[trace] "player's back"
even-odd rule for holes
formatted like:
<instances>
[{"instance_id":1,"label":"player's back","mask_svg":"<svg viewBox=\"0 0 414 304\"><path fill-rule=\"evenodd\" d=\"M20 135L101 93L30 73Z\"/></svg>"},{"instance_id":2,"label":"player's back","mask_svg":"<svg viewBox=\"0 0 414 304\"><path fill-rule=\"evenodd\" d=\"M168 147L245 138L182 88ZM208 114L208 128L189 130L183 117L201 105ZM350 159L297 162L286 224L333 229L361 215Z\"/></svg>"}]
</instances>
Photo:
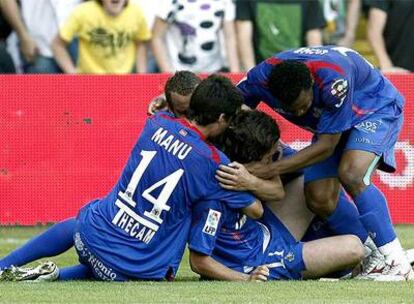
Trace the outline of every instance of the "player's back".
<instances>
[{"instance_id":1,"label":"player's back","mask_svg":"<svg viewBox=\"0 0 414 304\"><path fill-rule=\"evenodd\" d=\"M133 150L119 181L108 196L87 206L80 212L81 234L85 242L102 261L129 277L143 279L163 279L169 273L174 274L178 268L186 243L191 220L191 204L205 198L217 199L222 194L213 176L220 160L224 156L213 147L203 141L201 133L194 129L184 120L176 120L166 113L160 113L149 119L138 141ZM250 201L251 196L242 198Z\"/></svg>"},{"instance_id":2,"label":"player's back","mask_svg":"<svg viewBox=\"0 0 414 304\"><path fill-rule=\"evenodd\" d=\"M372 96L375 96L375 100L372 100L375 109L382 100L385 106L389 100L395 100L399 93L391 83L384 77L380 71L356 51L348 48L335 46L323 46L319 47L305 47L293 50L288 50L277 55L277 58L284 60L291 59L300 60L307 64L311 71L315 79L316 85L321 87L339 79L344 79L348 81L349 89L354 93L352 102L356 103L360 103L363 108L367 108L367 104L371 102Z\"/></svg>"},{"instance_id":3,"label":"player's back","mask_svg":"<svg viewBox=\"0 0 414 304\"><path fill-rule=\"evenodd\" d=\"M261 63L249 71L246 78L237 85L243 94L247 105L254 109L262 100L284 117L295 124L318 133L337 133L357 124L366 119L369 115L381 111L397 112L401 111L404 101L397 89L376 69L364 58L354 50L342 47L328 46L308 47L289 50L279 53ZM309 69L314 80L312 105L305 115L299 116L286 112L278 99L272 95L268 87L269 78L273 67L285 60L295 60L303 62ZM323 126L327 123L320 124L321 115L341 111L343 116L339 121L345 121L344 126L334 125L328 128Z\"/></svg>"}]
</instances>

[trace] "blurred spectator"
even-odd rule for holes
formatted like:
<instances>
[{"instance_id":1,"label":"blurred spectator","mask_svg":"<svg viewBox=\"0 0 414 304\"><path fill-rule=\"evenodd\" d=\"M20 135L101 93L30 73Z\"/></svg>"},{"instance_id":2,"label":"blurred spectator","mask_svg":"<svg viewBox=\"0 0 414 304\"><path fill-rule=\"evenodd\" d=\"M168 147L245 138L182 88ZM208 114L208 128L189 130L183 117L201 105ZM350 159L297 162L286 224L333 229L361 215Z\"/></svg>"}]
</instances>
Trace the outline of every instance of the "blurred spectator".
<instances>
[{"instance_id":1,"label":"blurred spectator","mask_svg":"<svg viewBox=\"0 0 414 304\"><path fill-rule=\"evenodd\" d=\"M82 1L78 0L20 0L21 9L19 9L16 0L3 0L5 16L17 34L24 63L23 68L25 73L56 73L61 72L54 59L51 47L52 38L56 35L59 25L67 16L76 5Z\"/></svg>"},{"instance_id":2,"label":"blurred spectator","mask_svg":"<svg viewBox=\"0 0 414 304\"><path fill-rule=\"evenodd\" d=\"M151 34L142 11L140 7L125 0L113 1L109 0L89 1L79 5L60 29L52 44L53 51L56 59L62 69L66 73L82 73L101 74L105 73L124 74L136 71L140 73L146 73L146 53L145 42L150 39ZM65 45L75 37L79 37L79 58L77 68L71 59Z\"/></svg>"},{"instance_id":3,"label":"blurred spectator","mask_svg":"<svg viewBox=\"0 0 414 304\"><path fill-rule=\"evenodd\" d=\"M237 53L236 40L234 25L235 8L232 0L161 0L159 5L156 19L153 28L153 38L152 45L154 54L161 72L172 72L178 70L189 70L196 73L203 72L211 73L223 70L226 68L232 72L239 72L239 62ZM221 47L225 47L227 56L228 68L226 64L221 55ZM224 46L220 45L220 37L219 33L222 28L224 35Z\"/></svg>"},{"instance_id":4,"label":"blurred spectator","mask_svg":"<svg viewBox=\"0 0 414 304\"><path fill-rule=\"evenodd\" d=\"M3 11L3 1L0 0L0 74L6 74L15 73L16 71L12 58L8 52L7 49L6 44L6 40L8 36L9 36L11 32L11 28L7 21L4 19L2 11Z\"/></svg>"},{"instance_id":5,"label":"blurred spectator","mask_svg":"<svg viewBox=\"0 0 414 304\"><path fill-rule=\"evenodd\" d=\"M288 49L295 48L302 46L313 46L322 44L322 36L321 29L325 27L325 20L318 0L236 0L236 25L238 37L238 42L241 61L245 70L249 69L275 53Z\"/></svg>"},{"instance_id":6,"label":"blurred spectator","mask_svg":"<svg viewBox=\"0 0 414 304\"><path fill-rule=\"evenodd\" d=\"M132 1L140 5L143 11L146 18L148 27L151 29L153 26L155 20L157 9L159 8L159 4L160 0L150 0L152 1L144 0L136 0ZM159 70L154 56L150 46L150 42L147 45L147 72L150 73L155 73L159 72Z\"/></svg>"},{"instance_id":7,"label":"blurred spectator","mask_svg":"<svg viewBox=\"0 0 414 304\"><path fill-rule=\"evenodd\" d=\"M367 35L369 40L378 59L381 70L385 72L406 72L410 71L414 72L414 1L408 0L365 0L369 10L368 17Z\"/></svg>"},{"instance_id":8,"label":"blurred spectator","mask_svg":"<svg viewBox=\"0 0 414 304\"><path fill-rule=\"evenodd\" d=\"M324 16L327 22L327 26L324 30L324 44L333 44L351 48L355 40L355 35L360 15L361 5L361 0L320 0L321 4L323 8Z\"/></svg>"}]
</instances>

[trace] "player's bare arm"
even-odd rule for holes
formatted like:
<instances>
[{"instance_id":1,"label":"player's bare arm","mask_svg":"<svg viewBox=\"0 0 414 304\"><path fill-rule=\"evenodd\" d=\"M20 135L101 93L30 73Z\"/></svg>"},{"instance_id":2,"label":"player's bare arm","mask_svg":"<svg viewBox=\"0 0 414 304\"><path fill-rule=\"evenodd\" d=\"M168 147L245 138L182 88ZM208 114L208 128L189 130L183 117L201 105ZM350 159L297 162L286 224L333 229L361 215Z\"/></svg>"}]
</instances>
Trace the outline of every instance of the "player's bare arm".
<instances>
[{"instance_id":1,"label":"player's bare arm","mask_svg":"<svg viewBox=\"0 0 414 304\"><path fill-rule=\"evenodd\" d=\"M190 265L192 270L202 276L217 280L234 281L267 281L269 273L269 269L264 265L260 266L255 269L249 274L247 274L233 270L218 262L216 260L209 256L198 253L194 251L190 250Z\"/></svg>"},{"instance_id":2,"label":"player's bare arm","mask_svg":"<svg viewBox=\"0 0 414 304\"><path fill-rule=\"evenodd\" d=\"M222 187L229 190L240 191L250 191L257 197L263 201L267 201L280 200L284 198L285 194L284 188L279 176L278 175L269 180L266 180L259 178L248 172L244 165L236 162L232 162L227 166L222 164L217 172L216 177Z\"/></svg>"},{"instance_id":3,"label":"player's bare arm","mask_svg":"<svg viewBox=\"0 0 414 304\"><path fill-rule=\"evenodd\" d=\"M269 165L264 165L259 162L257 162L246 165L246 167L253 175L266 179L271 178L277 175L293 172L299 169L312 165L325 159L332 155L341 137L341 133L336 134L321 134L316 142L295 154L294 156L275 162Z\"/></svg>"},{"instance_id":4,"label":"player's bare arm","mask_svg":"<svg viewBox=\"0 0 414 304\"><path fill-rule=\"evenodd\" d=\"M264 210L263 212L263 207L261 202L258 200L256 200L250 205L242 209L243 213L247 215L249 217L253 219L259 219L262 217Z\"/></svg>"}]
</instances>

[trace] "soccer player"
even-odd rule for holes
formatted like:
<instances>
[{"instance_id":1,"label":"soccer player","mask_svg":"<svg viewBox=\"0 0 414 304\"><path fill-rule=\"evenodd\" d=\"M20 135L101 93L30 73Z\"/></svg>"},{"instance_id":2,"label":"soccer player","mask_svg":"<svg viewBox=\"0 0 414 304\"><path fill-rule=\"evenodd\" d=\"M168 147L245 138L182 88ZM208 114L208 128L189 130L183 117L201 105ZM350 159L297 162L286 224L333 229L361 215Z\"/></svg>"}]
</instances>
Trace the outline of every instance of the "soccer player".
<instances>
[{"instance_id":1,"label":"soccer player","mask_svg":"<svg viewBox=\"0 0 414 304\"><path fill-rule=\"evenodd\" d=\"M190 101L191 95L197 85L200 83L201 79L197 75L190 71L177 71L173 77L169 78L165 85L164 93L156 97L149 103L147 111L148 115L152 115L159 111L165 111L169 110L177 117L182 117L187 115L187 113Z\"/></svg>"},{"instance_id":2,"label":"soccer player","mask_svg":"<svg viewBox=\"0 0 414 304\"><path fill-rule=\"evenodd\" d=\"M294 49L277 54L256 66L247 73L247 77L239 83L238 87L244 95L244 102L249 108L254 108L262 101L289 121L315 134L312 144L295 155L267 166L254 164L248 168L251 172L264 178L293 171L309 166L313 166L312 174L305 175L306 184L305 189L308 207L316 214L326 219L337 234L356 234L364 244L369 244L368 232L378 248L364 267L366 274L380 272L392 275L400 275L407 279L414 279L414 273L405 257L399 241L393 229L385 197L371 181L372 174L378 169L390 172L395 171L394 147L403 121L403 98L393 85L376 69L366 60L355 51L345 47L318 47ZM344 186L355 202L359 212L338 200L340 184Z\"/></svg>"},{"instance_id":3,"label":"soccer player","mask_svg":"<svg viewBox=\"0 0 414 304\"><path fill-rule=\"evenodd\" d=\"M212 201L196 205L193 211L193 219L189 242L191 266L194 271L205 277L222 280L293 280L305 278L318 278L331 272L351 268L362 260L364 252L361 241L355 235L345 235L325 238L304 243L296 241L304 235L311 218L310 214L303 216L303 212L290 216L296 222L296 233L292 233L268 207L264 206L264 216L258 222L247 218L238 210L227 206L224 202ZM231 159L238 161L222 168L217 177L223 187L238 190L252 190L254 194L267 203L285 205L287 210L301 202L297 199L303 191L303 179L296 177L289 184L294 183L287 191L294 192L292 196L284 198L285 194L284 187L278 175L271 180L261 180L251 175L239 162L245 163L258 160L266 166L273 162L279 142L279 130L275 121L263 112L253 111L244 111L235 117L221 142L221 146ZM231 176L239 173L238 184L233 184ZM308 217L306 225L301 223L304 217ZM284 151L289 150L285 146Z\"/></svg>"},{"instance_id":4,"label":"soccer player","mask_svg":"<svg viewBox=\"0 0 414 304\"><path fill-rule=\"evenodd\" d=\"M56 265L48 263L34 269L15 268L6 268L12 265L19 266L39 258L59 254L74 245L79 256L80 264L72 267L62 269L59 280L93 278L100 280L122 281L131 280L173 280L182 257L189 233L193 204L205 201L225 201L228 206L234 208L242 208L246 214L254 218L261 217L263 210L260 202L251 194L226 190L220 187L214 176L219 164L229 162L225 155L208 143L207 139L218 135L226 129L229 121L241 107L242 96L226 77L214 75L202 81L192 94L187 119L177 119L169 112L160 112L149 118L116 185L106 197L91 202L81 209L76 219L70 219L54 226L22 247L0 260L0 269L4 269L0 278L9 280L54 279L58 277Z\"/></svg>"}]
</instances>

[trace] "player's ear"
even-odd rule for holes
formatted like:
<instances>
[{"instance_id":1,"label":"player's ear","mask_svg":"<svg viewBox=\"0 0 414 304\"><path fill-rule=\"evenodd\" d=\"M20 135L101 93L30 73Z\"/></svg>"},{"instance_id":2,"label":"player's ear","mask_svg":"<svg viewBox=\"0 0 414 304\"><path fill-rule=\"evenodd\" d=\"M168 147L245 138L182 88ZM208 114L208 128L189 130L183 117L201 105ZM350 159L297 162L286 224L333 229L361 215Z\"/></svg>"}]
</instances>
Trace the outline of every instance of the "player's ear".
<instances>
[{"instance_id":1,"label":"player's ear","mask_svg":"<svg viewBox=\"0 0 414 304\"><path fill-rule=\"evenodd\" d=\"M218 119L218 122L221 123L228 123L228 119L227 119L225 114L223 113L221 113Z\"/></svg>"}]
</instances>

